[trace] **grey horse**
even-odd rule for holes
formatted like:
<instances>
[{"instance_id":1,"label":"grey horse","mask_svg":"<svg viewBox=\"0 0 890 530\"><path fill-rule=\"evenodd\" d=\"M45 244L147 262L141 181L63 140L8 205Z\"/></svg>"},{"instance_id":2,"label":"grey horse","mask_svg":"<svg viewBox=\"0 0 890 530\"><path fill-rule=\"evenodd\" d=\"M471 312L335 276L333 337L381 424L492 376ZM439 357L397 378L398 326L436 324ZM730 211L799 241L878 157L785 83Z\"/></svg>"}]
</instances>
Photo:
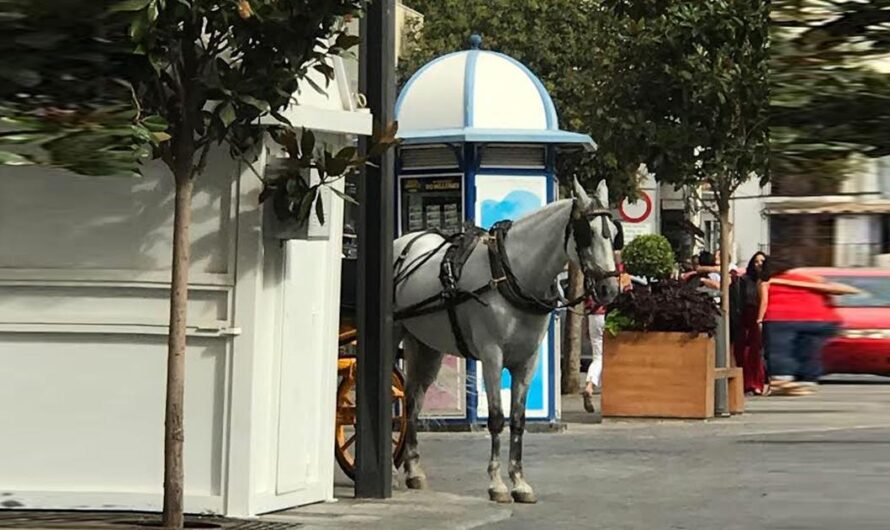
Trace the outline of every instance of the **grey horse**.
<instances>
[{"instance_id":1,"label":"grey horse","mask_svg":"<svg viewBox=\"0 0 890 530\"><path fill-rule=\"evenodd\" d=\"M495 288L456 307L456 318L468 353L481 362L489 410L487 426L491 436L489 497L492 501L534 503L538 499L522 474L522 448L527 394L537 361L539 345L547 332L550 314L531 313L516 307ZM617 230L607 210L608 190L603 181L592 200L575 180L574 197L549 204L516 221L504 241L504 248L515 279L521 289L536 298L543 299L552 293L557 277L571 260L582 267L588 289L602 304L608 303L619 293L613 243ZM457 355L460 350L447 313L443 310L397 321L395 341L402 341L407 369L406 391L408 422L404 467L406 487L423 490L428 482L419 462L417 423L427 390L437 376L445 353ZM395 276L403 272L405 264L429 259L395 286L395 309L411 306L441 293L440 267L445 251L440 234L406 234L394 242L394 256L403 256L396 264ZM485 244L476 247L466 262L459 283L460 288L471 291L485 285L495 285ZM500 392L503 367L512 375L510 418L509 475L514 485L509 492L500 473L500 436L505 424ZM578 232L586 232L586 237L579 237Z\"/></svg>"}]
</instances>

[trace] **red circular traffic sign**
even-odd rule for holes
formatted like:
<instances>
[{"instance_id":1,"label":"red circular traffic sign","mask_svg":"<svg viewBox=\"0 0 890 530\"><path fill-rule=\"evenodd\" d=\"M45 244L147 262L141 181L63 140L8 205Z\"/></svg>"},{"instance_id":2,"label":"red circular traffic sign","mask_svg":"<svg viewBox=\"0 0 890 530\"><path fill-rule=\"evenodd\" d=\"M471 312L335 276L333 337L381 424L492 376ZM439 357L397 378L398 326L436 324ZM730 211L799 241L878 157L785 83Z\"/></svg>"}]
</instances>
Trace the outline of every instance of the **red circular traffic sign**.
<instances>
[{"instance_id":1,"label":"red circular traffic sign","mask_svg":"<svg viewBox=\"0 0 890 530\"><path fill-rule=\"evenodd\" d=\"M624 221L631 223L639 223L644 221L651 215L653 208L653 203L651 198L645 191L641 191L639 200L629 204L626 199L619 206L618 210L621 217ZM636 205L641 201L643 200L644 210L641 214L633 215L627 212L627 207L631 204Z\"/></svg>"}]
</instances>

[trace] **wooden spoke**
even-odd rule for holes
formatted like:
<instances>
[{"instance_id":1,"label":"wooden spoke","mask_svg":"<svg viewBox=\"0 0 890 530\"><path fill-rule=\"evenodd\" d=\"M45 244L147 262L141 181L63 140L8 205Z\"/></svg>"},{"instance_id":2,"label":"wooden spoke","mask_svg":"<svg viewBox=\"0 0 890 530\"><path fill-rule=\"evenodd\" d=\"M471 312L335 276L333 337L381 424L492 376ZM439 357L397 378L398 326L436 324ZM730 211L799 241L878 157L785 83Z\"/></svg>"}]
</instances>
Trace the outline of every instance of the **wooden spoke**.
<instances>
[{"instance_id":1,"label":"wooden spoke","mask_svg":"<svg viewBox=\"0 0 890 530\"><path fill-rule=\"evenodd\" d=\"M353 434L351 437L346 440L342 447L345 450L355 443L356 438L356 434Z\"/></svg>"}]
</instances>

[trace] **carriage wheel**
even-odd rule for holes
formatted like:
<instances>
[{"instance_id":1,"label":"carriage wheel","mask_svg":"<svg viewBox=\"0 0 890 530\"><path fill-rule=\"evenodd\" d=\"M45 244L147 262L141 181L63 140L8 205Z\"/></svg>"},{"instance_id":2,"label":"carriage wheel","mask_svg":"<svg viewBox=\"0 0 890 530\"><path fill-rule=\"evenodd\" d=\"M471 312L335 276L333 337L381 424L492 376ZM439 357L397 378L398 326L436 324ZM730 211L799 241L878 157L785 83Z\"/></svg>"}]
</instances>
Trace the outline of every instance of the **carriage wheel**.
<instances>
[{"instance_id":1,"label":"carriage wheel","mask_svg":"<svg viewBox=\"0 0 890 530\"><path fill-rule=\"evenodd\" d=\"M354 370L350 370L347 376L342 377L338 386L337 397L337 412L335 438L335 456L338 463L345 474L354 480L356 471L355 456L356 430L356 399L355 390L356 382ZM405 384L404 377L399 369L394 368L392 374L392 382L393 430L392 434L393 460L396 467L401 465L405 447L405 440L407 429L407 410L405 396Z\"/></svg>"}]
</instances>

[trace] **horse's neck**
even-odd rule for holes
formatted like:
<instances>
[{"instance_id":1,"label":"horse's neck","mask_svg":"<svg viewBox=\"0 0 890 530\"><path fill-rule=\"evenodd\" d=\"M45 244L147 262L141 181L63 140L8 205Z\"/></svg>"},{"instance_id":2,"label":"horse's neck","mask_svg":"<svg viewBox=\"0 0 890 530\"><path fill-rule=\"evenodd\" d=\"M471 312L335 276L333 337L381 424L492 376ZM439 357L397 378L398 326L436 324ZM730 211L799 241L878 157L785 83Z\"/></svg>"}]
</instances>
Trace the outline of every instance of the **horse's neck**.
<instances>
[{"instance_id":1,"label":"horse's neck","mask_svg":"<svg viewBox=\"0 0 890 530\"><path fill-rule=\"evenodd\" d=\"M569 198L550 204L531 214L516 221L511 228L506 241L506 250L510 264L522 288L535 296L542 297L548 293L556 278L565 268L568 258L564 244L565 230L571 214L572 202Z\"/></svg>"}]
</instances>

